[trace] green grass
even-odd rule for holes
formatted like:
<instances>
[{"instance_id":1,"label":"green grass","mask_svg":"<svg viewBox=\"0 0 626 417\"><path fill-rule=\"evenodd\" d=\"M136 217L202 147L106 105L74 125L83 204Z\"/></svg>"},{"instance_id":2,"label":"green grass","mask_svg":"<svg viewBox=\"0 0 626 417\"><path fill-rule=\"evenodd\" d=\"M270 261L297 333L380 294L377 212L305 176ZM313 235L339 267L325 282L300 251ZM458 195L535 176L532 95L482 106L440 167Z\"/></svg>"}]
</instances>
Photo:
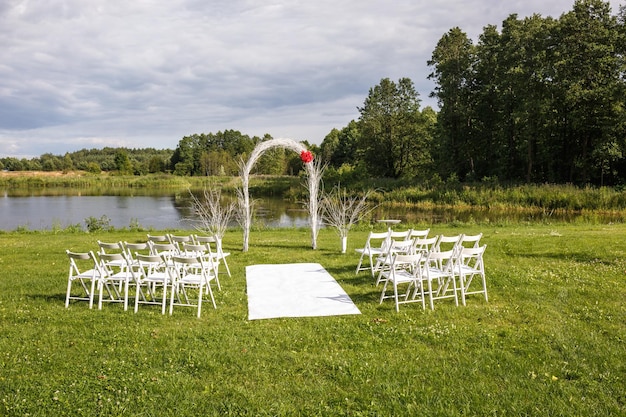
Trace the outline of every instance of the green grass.
<instances>
[{"instance_id":1,"label":"green grass","mask_svg":"<svg viewBox=\"0 0 626 417\"><path fill-rule=\"evenodd\" d=\"M626 280L626 225L526 225L496 226L434 226L432 233L484 233L490 302L474 295L463 308L446 301L437 302L434 311L423 311L418 304L403 305L397 314L392 302L378 303L379 291L366 273L354 274L357 258L354 248L363 243L368 231L363 229L350 232L348 252L340 255L340 241L332 230L321 230L316 252L310 249L308 229L251 230L249 253L241 252L241 231L228 232L225 242L233 277L222 277L222 292L216 292L217 311L207 303L199 320L191 308L176 308L173 316L162 316L158 307L142 306L137 314L123 311L121 305L105 305L102 311L88 309L85 302L73 302L67 310L64 306L68 262L63 250L96 250L96 240L144 240L145 232L118 231L93 234L64 232L0 233L0 415L19 416L78 415L216 416L233 415L430 415L471 415L614 416L626 414ZM361 310L362 315L248 321L244 266L257 263L287 263L291 262L320 262L336 278Z\"/></svg>"}]
</instances>

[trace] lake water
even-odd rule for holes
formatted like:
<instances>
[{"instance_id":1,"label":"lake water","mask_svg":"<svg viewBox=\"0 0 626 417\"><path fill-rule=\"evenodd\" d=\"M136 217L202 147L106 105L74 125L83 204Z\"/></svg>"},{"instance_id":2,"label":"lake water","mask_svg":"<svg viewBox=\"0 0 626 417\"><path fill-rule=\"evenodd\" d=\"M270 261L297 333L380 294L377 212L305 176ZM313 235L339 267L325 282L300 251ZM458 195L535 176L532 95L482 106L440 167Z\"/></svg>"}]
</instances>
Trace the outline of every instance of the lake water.
<instances>
[{"instance_id":1,"label":"lake water","mask_svg":"<svg viewBox=\"0 0 626 417\"><path fill-rule=\"evenodd\" d=\"M86 226L85 220L89 218L99 219L103 216L107 217L111 226L122 228L134 225L149 229L194 229L194 221L192 200L187 191L155 195L153 191L133 190L124 190L124 195L111 195L111 191L90 190L88 195L81 191L63 189L58 191L46 190L45 196L40 192L10 192L6 190L0 190L0 230L8 231L23 227L32 230L63 228L73 225ZM460 211L453 209L421 209L401 207L399 208L378 208L372 215L372 219L399 219L404 222L429 224L476 221L493 223L515 221L541 222L550 221L563 221L570 222L579 220L584 216L593 216L592 221L605 223L626 221L621 213L595 214L524 212L510 212L494 211L478 208ZM257 201L255 209L255 224L270 227L306 227L308 223L308 213L301 204L288 202L280 198L250 196Z\"/></svg>"},{"instance_id":2,"label":"lake water","mask_svg":"<svg viewBox=\"0 0 626 417\"><path fill-rule=\"evenodd\" d=\"M195 224L192 201L186 191L179 194L157 195L84 195L76 193L72 195L12 195L6 191L0 194L0 230L14 230L22 227L32 230L50 229L54 227L64 228L76 224L86 227L85 220L92 217L99 219L105 216L110 220L109 224L118 228L128 227L138 225L144 228L161 229L193 229ZM276 198L257 199L255 220L258 224L274 227L298 227L308 225L308 215L301 205L288 203Z\"/></svg>"}]
</instances>

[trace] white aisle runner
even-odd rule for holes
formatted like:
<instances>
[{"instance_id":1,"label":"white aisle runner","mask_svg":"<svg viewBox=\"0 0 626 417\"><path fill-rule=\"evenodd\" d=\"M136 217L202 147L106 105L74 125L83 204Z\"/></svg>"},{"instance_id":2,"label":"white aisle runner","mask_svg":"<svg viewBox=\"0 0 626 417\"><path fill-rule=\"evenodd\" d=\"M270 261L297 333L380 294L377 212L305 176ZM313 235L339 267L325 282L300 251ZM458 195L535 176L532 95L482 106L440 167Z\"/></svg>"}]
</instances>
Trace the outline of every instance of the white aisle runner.
<instances>
[{"instance_id":1,"label":"white aisle runner","mask_svg":"<svg viewBox=\"0 0 626 417\"><path fill-rule=\"evenodd\" d=\"M271 264L246 266L246 273L249 316L249 320L285 317L305 317L338 315L361 314L347 294L330 274L319 263L299 263L297 264Z\"/></svg>"}]
</instances>

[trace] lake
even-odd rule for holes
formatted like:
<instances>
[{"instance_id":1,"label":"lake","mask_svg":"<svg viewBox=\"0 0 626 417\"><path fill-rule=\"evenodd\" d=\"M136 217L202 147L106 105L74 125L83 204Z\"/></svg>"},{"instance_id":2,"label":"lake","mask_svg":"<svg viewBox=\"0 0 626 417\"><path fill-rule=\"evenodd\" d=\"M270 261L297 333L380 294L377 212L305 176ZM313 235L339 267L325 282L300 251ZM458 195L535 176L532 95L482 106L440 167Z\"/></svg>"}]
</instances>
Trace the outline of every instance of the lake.
<instances>
[{"instance_id":1,"label":"lake","mask_svg":"<svg viewBox=\"0 0 626 417\"><path fill-rule=\"evenodd\" d=\"M194 229L193 201L187 191L160 193L153 190L63 190L28 191L0 190L0 230L10 231L19 228L38 230L66 227L77 224L86 228L85 220L92 217L98 219L105 216L110 220L109 224L117 228L129 227L134 225L149 229ZM392 208L377 208L372 215L373 219L399 219L405 222L431 224L457 222L535 222L558 221L572 222L582 220L606 223L626 221L621 213L594 214L531 212L507 212L476 208L462 211L450 208L421 209L404 207ZM264 197L250 196L257 201L255 209L255 224L268 227L306 227L308 223L308 213L301 204L289 202L277 197Z\"/></svg>"},{"instance_id":2,"label":"lake","mask_svg":"<svg viewBox=\"0 0 626 417\"><path fill-rule=\"evenodd\" d=\"M143 192L121 195L90 195L72 191L61 194L24 193L12 194L3 190L0 199L0 230L8 231L23 228L31 230L42 230L79 224L85 228L85 220L91 217L99 219L104 215L110 220L109 224L118 228L128 227L136 225L149 229L193 229L195 223L193 209L193 201L187 191L162 195ZM272 227L299 227L308 225L308 215L300 204L286 202L278 198L259 198L256 207L255 223Z\"/></svg>"}]
</instances>

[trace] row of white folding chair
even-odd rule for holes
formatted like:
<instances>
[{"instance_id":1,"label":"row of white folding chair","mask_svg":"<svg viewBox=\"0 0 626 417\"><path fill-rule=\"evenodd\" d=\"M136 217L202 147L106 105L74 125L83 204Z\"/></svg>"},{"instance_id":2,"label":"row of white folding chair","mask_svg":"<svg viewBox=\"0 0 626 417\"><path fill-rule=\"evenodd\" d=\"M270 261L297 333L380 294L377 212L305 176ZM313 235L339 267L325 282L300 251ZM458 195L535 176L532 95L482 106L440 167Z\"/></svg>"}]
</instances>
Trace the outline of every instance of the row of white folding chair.
<instances>
[{"instance_id":1,"label":"row of white folding chair","mask_svg":"<svg viewBox=\"0 0 626 417\"><path fill-rule=\"evenodd\" d=\"M488 301L483 256L486 249L486 245L478 247L465 247L460 250L434 251L427 253L401 254L393 255L390 269L382 273L384 284L381 294L380 302L387 298L394 298L397 312L400 303L420 301L425 309L425 296L428 296L431 309L434 309L434 301L439 299L452 298L458 307L458 292L461 292L462 304L466 305L466 296L470 294L484 294L485 300ZM480 289L471 290L471 284L475 277L479 277L482 285ZM402 301L397 287L402 284L406 284L406 291L403 295L404 299ZM386 291L389 284L393 285L393 295L387 295ZM413 288L413 295L409 298L410 289ZM460 282L457 287L457 278Z\"/></svg>"},{"instance_id":2,"label":"row of white folding chair","mask_svg":"<svg viewBox=\"0 0 626 417\"><path fill-rule=\"evenodd\" d=\"M193 245L198 247L193 250L189 248L183 253L169 255L167 254L136 255L139 262L137 281L137 290L135 304L135 313L140 303L161 305L162 314L165 314L169 290L169 313L171 316L175 305L184 306L197 306L197 316L200 317L202 304L205 290L209 295L215 309L216 305L210 282L215 280L219 289L221 289L216 270L211 259L204 255L204 248L200 245ZM190 288L198 291L194 299L189 292Z\"/></svg>"},{"instance_id":3,"label":"row of white folding chair","mask_svg":"<svg viewBox=\"0 0 626 417\"><path fill-rule=\"evenodd\" d=\"M229 278L231 274L226 258L230 255L229 251L224 253L221 240L218 236L203 236L195 234L185 235L176 235L170 234L154 236L148 234L148 241L157 244L164 244L169 243L175 245L179 252L183 252L182 245L199 244L207 246L209 254L219 263L223 263Z\"/></svg>"},{"instance_id":4,"label":"row of white folding chair","mask_svg":"<svg viewBox=\"0 0 626 417\"><path fill-rule=\"evenodd\" d=\"M167 262L161 255L148 255L136 253L132 259L124 251L115 253L100 253L96 256L93 251L86 253L67 252L70 262L66 300L66 307L68 307L70 299L90 301L88 306L92 309L96 293L99 293L98 308L102 309L102 302L124 302L124 310L127 310L130 284L136 286L135 301L135 313L140 303L160 303L164 314L168 285L171 289L170 315L175 305L198 305L198 316L200 315L203 291L207 291L211 297L212 304L216 307L210 281L217 281L218 289L221 289L211 258L203 257L196 252L173 255ZM79 296L72 296L72 284L78 280L83 290L83 294ZM195 304L191 303L188 289L193 287L199 291ZM159 284L161 286L162 298L158 300L154 293ZM126 244L128 249L135 248L140 249L144 248L144 244ZM112 251L114 245L99 245ZM203 249L200 244L196 249Z\"/></svg>"},{"instance_id":5,"label":"row of white folding chair","mask_svg":"<svg viewBox=\"0 0 626 417\"><path fill-rule=\"evenodd\" d=\"M357 248L355 252L360 253L360 258L356 268L356 274L365 270L370 270L372 277L375 277L380 268L379 258L384 256L388 253L388 249L392 241L403 241L427 236L430 230L428 229L422 230L410 229L403 231L395 231L390 228L387 232L370 232L363 248ZM363 266L364 259L370 262L367 266Z\"/></svg>"},{"instance_id":6,"label":"row of white folding chair","mask_svg":"<svg viewBox=\"0 0 626 417\"><path fill-rule=\"evenodd\" d=\"M397 241L392 239L391 242L381 255L378 256L374 269L378 274L376 282L376 287L384 279L383 272L389 270L391 265L393 255L397 254L404 255L421 254L426 254L435 249L440 236L428 237L429 229L425 230L417 231L417 233L412 232L407 236L400 236L403 240Z\"/></svg>"},{"instance_id":7,"label":"row of white folding chair","mask_svg":"<svg viewBox=\"0 0 626 417\"><path fill-rule=\"evenodd\" d=\"M460 234L453 236L439 235L428 238L429 229L417 231L411 230L404 232L397 232L389 231L387 235L387 240L382 244L377 257L377 262L373 268L374 273L381 270L381 267L388 266L392 260L390 256L394 253L406 254L419 253L428 253L431 251L453 250L457 251L466 246L477 247L483 234L471 235ZM359 265L358 269L362 269Z\"/></svg>"}]
</instances>

